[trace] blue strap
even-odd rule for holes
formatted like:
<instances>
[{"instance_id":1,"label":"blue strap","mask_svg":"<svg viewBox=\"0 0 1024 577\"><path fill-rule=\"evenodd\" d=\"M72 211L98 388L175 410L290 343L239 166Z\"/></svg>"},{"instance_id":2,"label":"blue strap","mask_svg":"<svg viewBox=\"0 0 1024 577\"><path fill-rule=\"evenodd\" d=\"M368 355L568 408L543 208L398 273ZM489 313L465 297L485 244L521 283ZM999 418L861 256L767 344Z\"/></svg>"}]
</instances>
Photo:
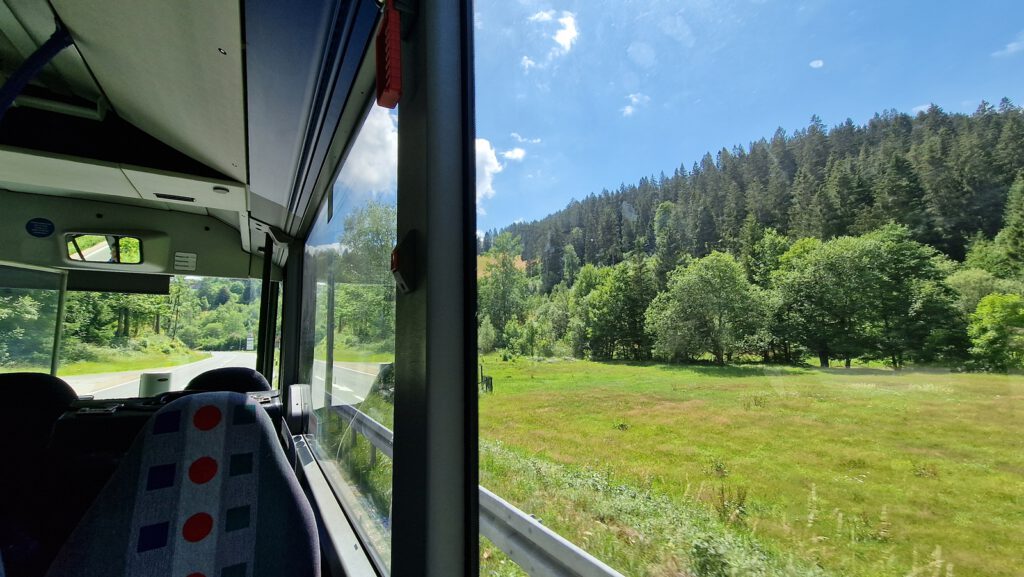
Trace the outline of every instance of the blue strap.
<instances>
[{"instance_id":1,"label":"blue strap","mask_svg":"<svg viewBox=\"0 0 1024 577\"><path fill-rule=\"evenodd\" d=\"M67 29L58 22L56 30L50 38L23 62L21 66L9 77L0 90L0 120L27 84L59 53L65 48L72 44L72 39Z\"/></svg>"}]
</instances>

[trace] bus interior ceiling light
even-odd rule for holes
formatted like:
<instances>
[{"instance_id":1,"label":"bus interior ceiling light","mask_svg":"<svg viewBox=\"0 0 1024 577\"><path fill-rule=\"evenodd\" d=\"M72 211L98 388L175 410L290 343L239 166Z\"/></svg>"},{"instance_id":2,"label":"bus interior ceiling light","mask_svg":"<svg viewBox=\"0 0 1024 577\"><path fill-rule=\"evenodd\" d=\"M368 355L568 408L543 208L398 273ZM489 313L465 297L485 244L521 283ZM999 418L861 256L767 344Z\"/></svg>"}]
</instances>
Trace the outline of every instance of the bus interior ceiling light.
<instances>
[{"instance_id":1,"label":"bus interior ceiling light","mask_svg":"<svg viewBox=\"0 0 1024 577\"><path fill-rule=\"evenodd\" d=\"M59 53L73 43L69 31L57 20L55 33L23 62L12 74L0 89L0 121L14 101L31 80Z\"/></svg>"}]
</instances>

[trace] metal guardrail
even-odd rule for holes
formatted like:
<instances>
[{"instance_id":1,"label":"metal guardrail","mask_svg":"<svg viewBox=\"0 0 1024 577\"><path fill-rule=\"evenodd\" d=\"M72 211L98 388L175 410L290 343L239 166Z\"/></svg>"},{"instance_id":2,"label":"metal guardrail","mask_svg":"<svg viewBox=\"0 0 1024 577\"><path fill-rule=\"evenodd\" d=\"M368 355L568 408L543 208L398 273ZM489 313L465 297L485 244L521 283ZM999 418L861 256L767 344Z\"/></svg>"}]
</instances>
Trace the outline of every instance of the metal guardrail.
<instances>
[{"instance_id":1,"label":"metal guardrail","mask_svg":"<svg viewBox=\"0 0 1024 577\"><path fill-rule=\"evenodd\" d=\"M537 520L481 486L479 490L480 500L480 532L532 577L624 577L618 572L542 524ZM350 405L338 405L331 408L340 416L349 420L353 431L357 432L368 440L375 451L379 450L390 459L393 454L393 433L377 421ZM375 461L375 454L370 459Z\"/></svg>"}]
</instances>

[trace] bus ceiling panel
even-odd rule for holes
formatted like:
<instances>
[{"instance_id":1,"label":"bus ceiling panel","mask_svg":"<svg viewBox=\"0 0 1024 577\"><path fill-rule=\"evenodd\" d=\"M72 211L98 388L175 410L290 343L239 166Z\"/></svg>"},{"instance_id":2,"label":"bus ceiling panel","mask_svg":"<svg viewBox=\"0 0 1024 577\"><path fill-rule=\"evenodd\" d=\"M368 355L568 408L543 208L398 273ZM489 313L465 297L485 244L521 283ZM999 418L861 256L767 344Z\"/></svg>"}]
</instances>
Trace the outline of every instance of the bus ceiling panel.
<instances>
[{"instance_id":1,"label":"bus ceiling panel","mask_svg":"<svg viewBox=\"0 0 1024 577\"><path fill-rule=\"evenodd\" d=\"M3 58L3 72L7 72L8 63L18 66L51 36L54 30L55 17L49 3L44 0L3 0L0 4L0 48L7 42L7 47L0 50L0 54ZM56 93L76 96L94 102L100 98L101 92L77 49L73 46L60 52L39 74L37 83Z\"/></svg>"},{"instance_id":2,"label":"bus ceiling panel","mask_svg":"<svg viewBox=\"0 0 1024 577\"><path fill-rule=\"evenodd\" d=\"M71 33L76 45L112 106L121 117L170 146L238 182L247 182L245 106L240 2L236 0L183 0L175 2L160 0L53 0L54 9Z\"/></svg>"},{"instance_id":3,"label":"bus ceiling panel","mask_svg":"<svg viewBox=\"0 0 1024 577\"><path fill-rule=\"evenodd\" d=\"M102 161L51 154L0 145L0 187L22 192L91 198L121 203L128 199L148 201L148 206L206 215L208 207L244 213L247 209L245 187L239 183L143 168L124 166Z\"/></svg>"},{"instance_id":4,"label":"bus ceiling panel","mask_svg":"<svg viewBox=\"0 0 1024 577\"><path fill-rule=\"evenodd\" d=\"M229 210L214 208L209 208L206 212L211 216L229 225L238 229L240 233L240 239L242 243L242 249L247 252L251 252L250 250L249 235L244 232L250 229L248 213L244 211L240 212Z\"/></svg>"},{"instance_id":5,"label":"bus ceiling panel","mask_svg":"<svg viewBox=\"0 0 1024 577\"><path fill-rule=\"evenodd\" d=\"M235 228L211 216L82 199L19 193L0 190L0 205L5 207L5 226L0 228L0 246L4 246L3 259L30 265L71 269L114 270L125 272L198 275L242 278L250 275L250 261L257 258L242 250L239 233ZM140 238L142 245L142 264L79 263L68 258L65 235L70 233L121 234Z\"/></svg>"},{"instance_id":6,"label":"bus ceiling panel","mask_svg":"<svg viewBox=\"0 0 1024 577\"><path fill-rule=\"evenodd\" d=\"M268 199L258 194L254 193L250 186L249 203L249 211L253 218L255 218L263 222L270 223L283 229L288 217L288 209L274 201Z\"/></svg>"},{"instance_id":7,"label":"bus ceiling panel","mask_svg":"<svg viewBox=\"0 0 1024 577\"><path fill-rule=\"evenodd\" d=\"M118 165L96 160L77 158L10 147L0 146L0 187L23 192L47 194L72 194L79 193L138 199L142 197Z\"/></svg>"},{"instance_id":8,"label":"bus ceiling panel","mask_svg":"<svg viewBox=\"0 0 1024 577\"><path fill-rule=\"evenodd\" d=\"M245 0L245 22L247 103L249 117L248 134L251 193L265 200L260 204L253 203L253 211L256 218L282 226L307 132L311 124L315 103L322 98L324 70L328 41L338 10L344 11L350 3L333 0L310 0L301 3L301 10L293 3L277 0Z\"/></svg>"},{"instance_id":9,"label":"bus ceiling panel","mask_svg":"<svg viewBox=\"0 0 1024 577\"><path fill-rule=\"evenodd\" d=\"M200 207L222 209L243 212L248 211L245 186L239 183L196 178L191 176L135 167L123 167L124 173L142 198L166 202L173 208Z\"/></svg>"}]
</instances>

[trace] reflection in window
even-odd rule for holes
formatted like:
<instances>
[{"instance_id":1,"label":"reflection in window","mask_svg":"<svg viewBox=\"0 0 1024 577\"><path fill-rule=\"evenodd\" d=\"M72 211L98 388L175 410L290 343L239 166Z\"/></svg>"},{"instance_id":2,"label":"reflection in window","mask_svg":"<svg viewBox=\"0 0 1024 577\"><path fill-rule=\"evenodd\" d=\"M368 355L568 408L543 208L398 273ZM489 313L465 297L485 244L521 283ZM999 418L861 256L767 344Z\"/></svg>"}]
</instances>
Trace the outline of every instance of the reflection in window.
<instances>
[{"instance_id":1,"label":"reflection in window","mask_svg":"<svg viewBox=\"0 0 1024 577\"><path fill-rule=\"evenodd\" d=\"M325 202L309 237L306 248L304 309L314 313L305 325L302 340L303 359L312 387L316 426L314 447L323 462L335 465L324 468L379 568L390 566L390 530L392 483L391 450L380 442L393 428L393 375L395 323L395 285L389 269L390 254L396 243L397 117L383 108L372 108L337 179L330 202Z\"/></svg>"}]
</instances>

